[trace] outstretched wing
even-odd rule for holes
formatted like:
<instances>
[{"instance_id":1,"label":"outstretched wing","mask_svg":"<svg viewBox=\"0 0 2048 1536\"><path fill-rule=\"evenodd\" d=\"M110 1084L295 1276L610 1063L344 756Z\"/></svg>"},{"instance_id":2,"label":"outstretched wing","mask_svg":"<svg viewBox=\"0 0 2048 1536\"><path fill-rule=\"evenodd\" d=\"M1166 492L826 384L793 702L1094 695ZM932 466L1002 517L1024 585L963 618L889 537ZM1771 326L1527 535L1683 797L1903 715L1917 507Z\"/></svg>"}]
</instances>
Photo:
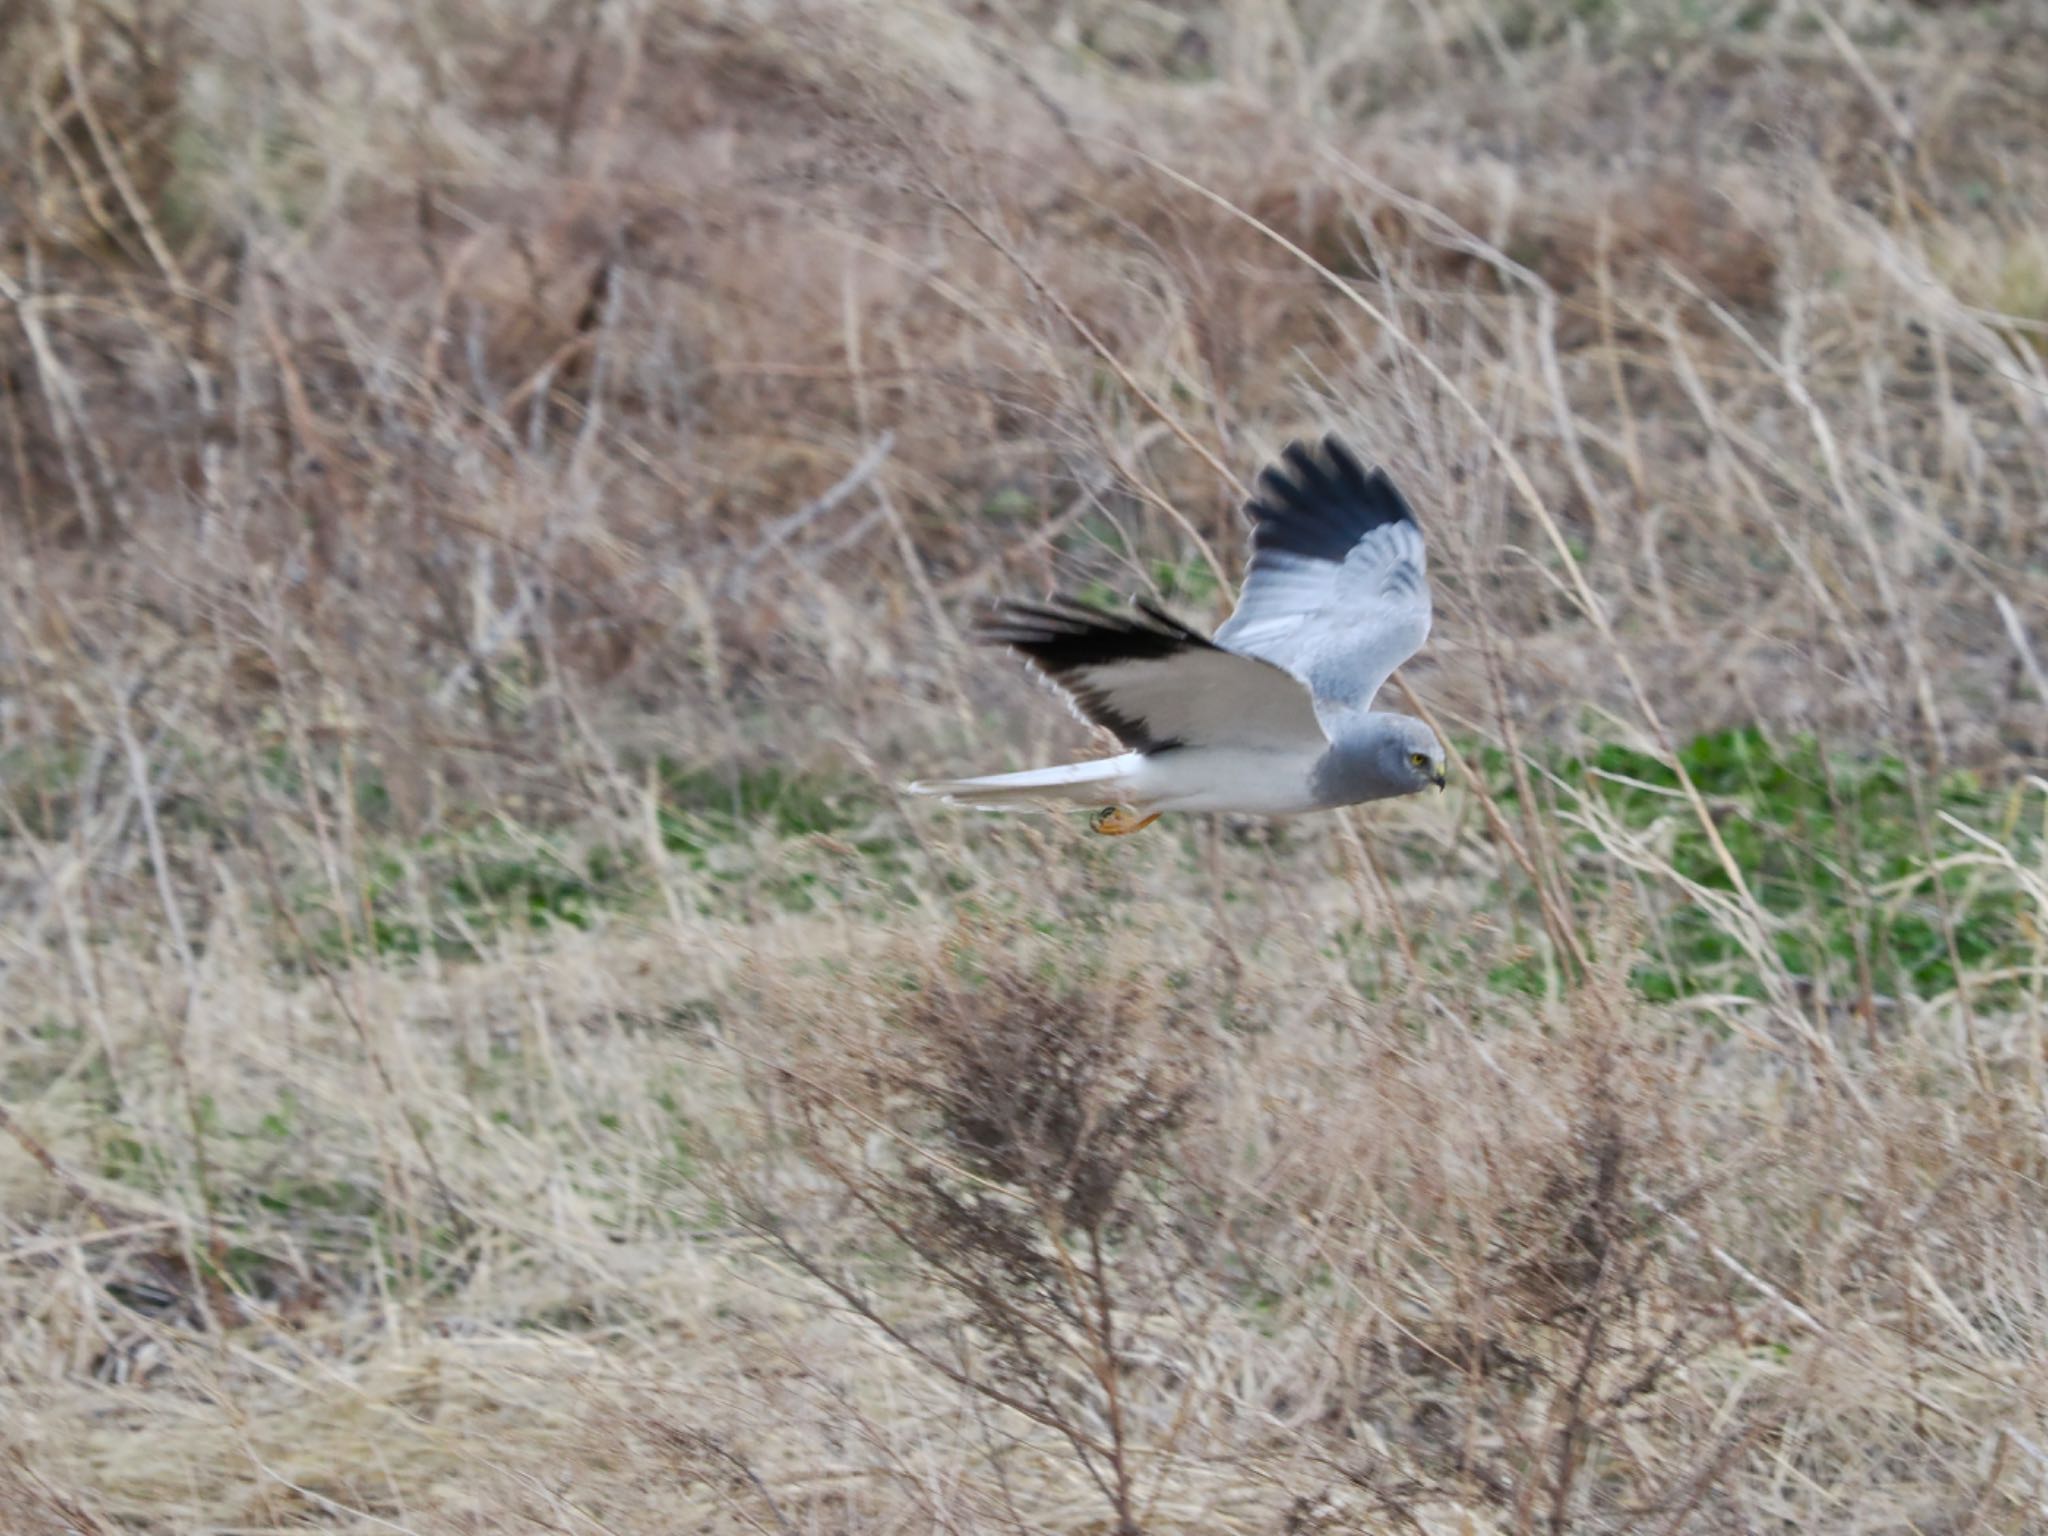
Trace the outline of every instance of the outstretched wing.
<instances>
[{"instance_id":1,"label":"outstretched wing","mask_svg":"<svg viewBox=\"0 0 2048 1536\"><path fill-rule=\"evenodd\" d=\"M1149 754L1184 746L1294 747L1318 752L1327 744L1307 689L1294 677L1266 661L1223 648L1150 604L1140 603L1138 615L1119 615L1073 599L1057 598L1046 604L1004 603L978 627L981 638L1016 649L1064 691L1081 717L1112 732L1126 748Z\"/></svg>"},{"instance_id":2,"label":"outstretched wing","mask_svg":"<svg viewBox=\"0 0 2048 1536\"><path fill-rule=\"evenodd\" d=\"M1422 533L1408 504L1382 470L1367 472L1340 440L1331 434L1319 454L1301 442L1290 443L1280 463L1261 472L1258 496L1245 508L1253 524L1250 565L1237 607L1215 636L1217 645L1279 666L1305 684L1326 727L1333 718L1365 711L1392 672L1421 647L1430 629L1431 609Z\"/></svg>"}]
</instances>

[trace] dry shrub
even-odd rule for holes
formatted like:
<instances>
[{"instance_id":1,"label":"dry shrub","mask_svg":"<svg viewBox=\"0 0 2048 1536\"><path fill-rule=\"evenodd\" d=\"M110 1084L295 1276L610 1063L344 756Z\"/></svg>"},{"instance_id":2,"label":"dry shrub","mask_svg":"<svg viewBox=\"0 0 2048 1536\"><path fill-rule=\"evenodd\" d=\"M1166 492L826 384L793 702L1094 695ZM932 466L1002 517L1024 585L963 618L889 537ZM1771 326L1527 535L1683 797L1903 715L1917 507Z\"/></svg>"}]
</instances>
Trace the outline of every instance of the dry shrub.
<instances>
[{"instance_id":1,"label":"dry shrub","mask_svg":"<svg viewBox=\"0 0 2048 1536\"><path fill-rule=\"evenodd\" d=\"M887 1241L901 1250L886 1272L859 1274L817 1252L809 1227L762 1202L756 1214L781 1253L935 1375L1061 1436L1086 1477L1110 1504L1117 1532L1137 1532L1135 1472L1123 1407L1126 1312L1148 1310L1182 1243L1170 1196L1159 1189L1198 1103L1197 1060L1182 1021L1139 984L1058 984L1010 959L992 974L960 977L964 953L925 977L876 1042L831 1036L794 1081L805 1130L801 1148L859 1209L870 1232L846 1234L856 1248ZM885 1297L907 1281L950 1302L951 1315L904 1315ZM879 1127L891 1138L880 1158L860 1151Z\"/></svg>"},{"instance_id":2,"label":"dry shrub","mask_svg":"<svg viewBox=\"0 0 2048 1536\"><path fill-rule=\"evenodd\" d=\"M1290 1435L1300 1529L1350 1529L1358 1499L1403 1529L1429 1529L1430 1511L1458 1510L1503 1529L1567 1530L1671 1514L1685 1498L1711 1510L1723 1497L1711 1440L1668 1435L1701 1362L1742 1338L1732 1290L1682 1234L1714 1189L1702 1184L1668 1045L1640 1038L1610 977L1581 993L1570 1016L1544 1021L1540 1039L1476 1016L1446 1018L1410 1034L1392 1017L1373 1021L1354 1046L1308 1061L1270 1060L1258 1069L1264 1082L1287 1084L1288 1112L1269 1137L1268 1165L1243 1177L1267 1197L1236 1208L1241 1250L1262 1256L1262 1286L1286 1296L1269 1331L1279 1358L1299 1361L1272 1400ZM1644 1457L1640 1438L1651 1424L1671 1457ZM1312 1242L1276 1216L1311 1211ZM1310 1469L1324 1463L1338 1476L1317 1490Z\"/></svg>"},{"instance_id":3,"label":"dry shrub","mask_svg":"<svg viewBox=\"0 0 2048 1536\"><path fill-rule=\"evenodd\" d=\"M1021 1192L1035 1210L1085 1232L1111 1221L1128 1180L1156 1168L1169 1137L1180 1130L1196 1091L1189 1062L1146 1055L1173 1026L1157 1018L1157 1004L1126 989L1104 1000L1053 990L1046 981L1004 973L969 986L939 978L899 1023L912 1051L898 1067L882 1069L894 1093L929 1106L953 1151L990 1178Z\"/></svg>"},{"instance_id":4,"label":"dry shrub","mask_svg":"<svg viewBox=\"0 0 2048 1536\"><path fill-rule=\"evenodd\" d=\"M1157 999L1113 981L1050 981L1026 949L979 946L916 979L888 978L874 1026L819 1033L778 1089L794 1102L801 1164L755 1186L755 1217L777 1253L871 1328L882 1358L984 1404L1021 1467L1052 1455L1107 1504L1117 1529L1183 1528L1158 1501L1204 1497L1195 1467L1233 1467L1252 1481L1230 1496L1232 1525L1277 1519L1287 1531L1576 1528L1723 1510L1739 1443L1775 1433L1801 1395L1745 1418L1740 1436L1706 1431L1691 1397L1703 1366L1750 1343L1746 1301L1708 1253L1695 1223L1758 1165L1708 1171L1707 1124L1685 1120L1683 1046L1641 1036L1624 984L1598 976L1548 1040L1457 1017L1404 1037L1397 1012L1378 1011L1308 1060L1301 1039L1192 1040ZM718 1443L772 1495L779 1485L757 1425ZM977 1497L1020 1514L1002 1454Z\"/></svg>"}]
</instances>

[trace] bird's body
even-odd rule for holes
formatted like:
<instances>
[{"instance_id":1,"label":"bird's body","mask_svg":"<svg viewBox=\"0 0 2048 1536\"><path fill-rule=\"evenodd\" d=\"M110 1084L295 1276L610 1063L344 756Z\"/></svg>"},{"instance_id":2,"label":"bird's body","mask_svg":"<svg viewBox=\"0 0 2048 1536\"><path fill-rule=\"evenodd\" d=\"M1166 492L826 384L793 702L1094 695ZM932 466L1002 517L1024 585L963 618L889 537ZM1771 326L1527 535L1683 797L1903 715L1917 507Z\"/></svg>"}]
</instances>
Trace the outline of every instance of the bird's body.
<instances>
[{"instance_id":1,"label":"bird's body","mask_svg":"<svg viewBox=\"0 0 2048 1536\"><path fill-rule=\"evenodd\" d=\"M1430 607L1421 534L1412 512L1382 471L1367 474L1339 440L1330 437L1320 458L1299 442L1260 477L1261 495L1246 507L1253 524L1251 563L1236 611L1211 639L1142 601L1135 615L1120 615L1070 599L1001 605L981 633L1018 651L1062 689L1081 716L1112 731L1128 750L1120 756L1016 773L912 784L911 791L993 809L1050 802L1106 807L1093 822L1098 832L1134 831L1165 811L1204 811L1281 816L1402 795L1443 783L1443 750L1426 724L1370 705L1386 678L1421 645L1429 629Z\"/></svg>"},{"instance_id":2,"label":"bird's body","mask_svg":"<svg viewBox=\"0 0 2048 1536\"><path fill-rule=\"evenodd\" d=\"M1149 811L1223 811L1283 815L1314 808L1313 782L1320 755L1283 750L1217 748L1204 751L1137 752L1056 768L921 785L919 792L942 794L969 804L1033 803L1054 797L1082 805L1127 806Z\"/></svg>"},{"instance_id":3,"label":"bird's body","mask_svg":"<svg viewBox=\"0 0 2048 1536\"><path fill-rule=\"evenodd\" d=\"M1087 806L1131 806L1140 814L1180 811L1286 816L1415 792L1380 770L1373 752L1330 743L1318 749L1237 747L1139 752L1052 768L947 781L919 781L913 791L991 809L1058 801ZM1416 723L1403 716L1390 716L1404 733Z\"/></svg>"}]
</instances>

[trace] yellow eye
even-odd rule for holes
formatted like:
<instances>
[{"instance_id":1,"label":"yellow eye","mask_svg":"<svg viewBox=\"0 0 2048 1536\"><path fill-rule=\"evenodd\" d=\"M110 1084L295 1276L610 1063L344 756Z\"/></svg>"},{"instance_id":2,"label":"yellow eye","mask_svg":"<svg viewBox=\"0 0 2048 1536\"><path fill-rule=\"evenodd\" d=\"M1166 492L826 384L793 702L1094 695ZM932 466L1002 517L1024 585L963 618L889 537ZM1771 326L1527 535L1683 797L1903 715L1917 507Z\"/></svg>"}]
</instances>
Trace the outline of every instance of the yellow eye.
<instances>
[{"instance_id":1,"label":"yellow eye","mask_svg":"<svg viewBox=\"0 0 2048 1536\"><path fill-rule=\"evenodd\" d=\"M1428 768L1430 760L1426 753L1415 753L1410 756L1411 765L1417 768Z\"/></svg>"}]
</instances>

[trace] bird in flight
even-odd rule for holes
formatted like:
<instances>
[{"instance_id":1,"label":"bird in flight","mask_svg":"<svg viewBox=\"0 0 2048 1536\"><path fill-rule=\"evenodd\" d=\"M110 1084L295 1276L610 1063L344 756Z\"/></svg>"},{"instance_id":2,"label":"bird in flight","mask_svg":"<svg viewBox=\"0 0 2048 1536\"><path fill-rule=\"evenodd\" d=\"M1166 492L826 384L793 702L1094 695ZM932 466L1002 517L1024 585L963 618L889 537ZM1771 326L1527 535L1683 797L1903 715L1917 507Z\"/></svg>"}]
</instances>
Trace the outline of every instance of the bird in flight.
<instances>
[{"instance_id":1,"label":"bird in flight","mask_svg":"<svg viewBox=\"0 0 2048 1536\"><path fill-rule=\"evenodd\" d=\"M1249 569L1234 613L1210 638L1146 601L1126 615L1062 596L1044 604L1005 602L980 626L981 638L1019 652L1064 692L1079 716L1110 731L1126 750L1115 757L1005 774L912 783L910 792L991 809L1047 802L1096 806L1091 828L1107 836L1137 832L1168 810L1288 815L1410 794L1445 784L1444 747L1422 720L1371 707L1382 684L1423 645L1432 620L1423 537L1412 510L1382 469L1369 472L1334 434L1317 450L1295 441L1259 476L1258 493L1245 507L1252 525Z\"/></svg>"}]
</instances>

